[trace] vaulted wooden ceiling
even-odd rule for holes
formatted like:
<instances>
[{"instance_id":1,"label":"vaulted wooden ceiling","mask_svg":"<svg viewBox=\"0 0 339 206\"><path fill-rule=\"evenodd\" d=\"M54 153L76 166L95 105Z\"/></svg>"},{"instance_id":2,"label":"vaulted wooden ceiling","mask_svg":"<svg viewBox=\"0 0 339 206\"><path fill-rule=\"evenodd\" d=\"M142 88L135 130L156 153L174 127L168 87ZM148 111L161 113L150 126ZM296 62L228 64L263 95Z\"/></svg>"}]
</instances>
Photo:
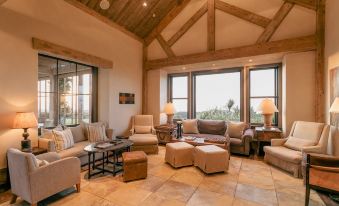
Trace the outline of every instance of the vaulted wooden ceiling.
<instances>
[{"instance_id":1,"label":"vaulted wooden ceiling","mask_svg":"<svg viewBox=\"0 0 339 206\"><path fill-rule=\"evenodd\" d=\"M106 10L100 9L100 4L101 0L76 0L84 5L112 21L123 27L127 30L133 33L139 37L143 39L150 33L169 12L172 9L182 2L182 0L108 0L110 3L110 7ZM142 4L146 1L147 5L145 8Z\"/></svg>"}]
</instances>

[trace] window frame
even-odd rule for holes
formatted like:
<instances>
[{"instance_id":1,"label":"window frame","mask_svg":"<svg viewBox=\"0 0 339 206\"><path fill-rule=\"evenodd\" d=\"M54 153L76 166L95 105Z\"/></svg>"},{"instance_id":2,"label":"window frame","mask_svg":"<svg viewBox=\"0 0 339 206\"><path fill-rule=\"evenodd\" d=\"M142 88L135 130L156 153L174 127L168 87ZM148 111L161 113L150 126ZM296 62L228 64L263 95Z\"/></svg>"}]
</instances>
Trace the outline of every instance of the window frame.
<instances>
[{"instance_id":1,"label":"window frame","mask_svg":"<svg viewBox=\"0 0 339 206\"><path fill-rule=\"evenodd\" d=\"M78 71L78 66L82 66L91 68L91 77L92 84L90 90L91 88L91 105L90 112L91 116L90 121L93 122L97 122L98 120L98 67L93 66L78 62L48 55L39 53L37 58L42 57L43 57L51 59L56 60L56 74L57 80L55 86L54 84L54 89L55 91L49 93L53 93L57 97L54 97L53 101L56 101L55 107L57 107L57 113L54 118L57 122L55 126L61 123L60 120L60 93L61 93L59 89L59 63L60 61L72 64L75 64L75 72L70 72L75 74L77 77L78 73L82 73L82 69ZM79 124L71 124L69 125L65 125L68 126L74 126ZM76 96L80 95L84 95L82 94L78 94L78 90ZM38 83L40 80L38 76L38 78ZM38 112L38 116L39 118L39 114ZM39 94L38 97L39 99Z\"/></svg>"},{"instance_id":2,"label":"window frame","mask_svg":"<svg viewBox=\"0 0 339 206\"><path fill-rule=\"evenodd\" d=\"M281 64L267 64L265 65L260 65L252 66L248 68L248 85L247 90L248 88L247 107L247 113L248 123L252 126L261 126L264 124L262 123L251 123L251 115L250 111L251 105L251 99L258 99L267 98L274 99L276 106L277 107L279 112L275 112L274 116L275 122L272 122L272 126L277 127L279 127L281 123L281 104L282 100L281 93ZM270 69L274 69L274 92L275 92L274 96L258 96L252 97L251 94L251 72L253 71L268 70L272 70Z\"/></svg>"}]
</instances>

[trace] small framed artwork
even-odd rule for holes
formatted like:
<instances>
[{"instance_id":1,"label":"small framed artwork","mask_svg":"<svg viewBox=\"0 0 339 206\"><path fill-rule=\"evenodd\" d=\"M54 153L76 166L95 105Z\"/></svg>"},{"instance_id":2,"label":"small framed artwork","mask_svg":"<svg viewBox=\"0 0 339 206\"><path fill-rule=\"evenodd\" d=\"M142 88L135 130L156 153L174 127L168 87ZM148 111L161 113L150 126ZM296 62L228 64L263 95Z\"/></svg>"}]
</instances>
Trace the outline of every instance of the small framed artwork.
<instances>
[{"instance_id":1,"label":"small framed artwork","mask_svg":"<svg viewBox=\"0 0 339 206\"><path fill-rule=\"evenodd\" d=\"M133 93L119 93L119 104L134 104L135 102L135 94Z\"/></svg>"}]
</instances>

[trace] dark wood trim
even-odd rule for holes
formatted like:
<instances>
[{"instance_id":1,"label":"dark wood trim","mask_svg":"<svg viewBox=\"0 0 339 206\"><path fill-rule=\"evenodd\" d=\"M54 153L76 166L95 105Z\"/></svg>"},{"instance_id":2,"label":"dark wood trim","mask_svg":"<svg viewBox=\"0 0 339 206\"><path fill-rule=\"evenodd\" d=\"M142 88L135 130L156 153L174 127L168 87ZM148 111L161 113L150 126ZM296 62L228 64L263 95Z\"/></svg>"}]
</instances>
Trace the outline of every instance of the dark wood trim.
<instances>
[{"instance_id":1,"label":"dark wood trim","mask_svg":"<svg viewBox=\"0 0 339 206\"><path fill-rule=\"evenodd\" d=\"M284 1L296 4L303 7L314 10L318 9L317 8L317 4L316 0L284 0Z\"/></svg>"},{"instance_id":2,"label":"dark wood trim","mask_svg":"<svg viewBox=\"0 0 339 206\"><path fill-rule=\"evenodd\" d=\"M169 45L164 39L160 33L156 38L158 41L160 45L165 52L168 57L174 57L175 55L173 51Z\"/></svg>"},{"instance_id":3,"label":"dark wood trim","mask_svg":"<svg viewBox=\"0 0 339 206\"><path fill-rule=\"evenodd\" d=\"M98 122L98 72L99 72L98 68L94 68L96 67L92 68L92 109L91 122Z\"/></svg>"}]
</instances>

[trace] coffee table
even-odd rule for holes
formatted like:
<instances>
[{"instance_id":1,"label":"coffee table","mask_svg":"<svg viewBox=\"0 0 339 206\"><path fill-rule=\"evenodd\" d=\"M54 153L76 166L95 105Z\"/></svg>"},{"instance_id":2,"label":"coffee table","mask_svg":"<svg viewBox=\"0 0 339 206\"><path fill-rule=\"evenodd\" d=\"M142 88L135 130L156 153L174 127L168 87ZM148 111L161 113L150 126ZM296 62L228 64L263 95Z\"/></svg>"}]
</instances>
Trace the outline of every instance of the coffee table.
<instances>
[{"instance_id":1,"label":"coffee table","mask_svg":"<svg viewBox=\"0 0 339 206\"><path fill-rule=\"evenodd\" d=\"M190 144L194 146L210 145L214 145L224 147L226 146L223 144L209 142L204 140L204 138L196 138L192 140L193 139L188 139L187 137L183 136L180 138L172 138L171 142L185 142Z\"/></svg>"},{"instance_id":2,"label":"coffee table","mask_svg":"<svg viewBox=\"0 0 339 206\"><path fill-rule=\"evenodd\" d=\"M133 142L127 139L121 139L119 140L113 140L95 143L86 146L84 149L88 154L88 179L89 179L93 176L101 173L103 174L106 172L113 174L115 176L118 172L122 171L122 168L118 169L117 168L116 166L121 166L121 163L118 162L119 154L123 152L124 151L130 151L130 148L133 144ZM96 164L96 160L95 155L98 153L102 153L102 159L98 160L101 161L99 164ZM98 146L104 144L104 143L108 143L112 144L107 147L103 148L99 148ZM112 170L105 168L105 164L112 164L113 168ZM110 161L108 157L113 156L113 161ZM95 173L94 170L99 170ZM92 173L91 169L92 169L94 173Z\"/></svg>"}]
</instances>

